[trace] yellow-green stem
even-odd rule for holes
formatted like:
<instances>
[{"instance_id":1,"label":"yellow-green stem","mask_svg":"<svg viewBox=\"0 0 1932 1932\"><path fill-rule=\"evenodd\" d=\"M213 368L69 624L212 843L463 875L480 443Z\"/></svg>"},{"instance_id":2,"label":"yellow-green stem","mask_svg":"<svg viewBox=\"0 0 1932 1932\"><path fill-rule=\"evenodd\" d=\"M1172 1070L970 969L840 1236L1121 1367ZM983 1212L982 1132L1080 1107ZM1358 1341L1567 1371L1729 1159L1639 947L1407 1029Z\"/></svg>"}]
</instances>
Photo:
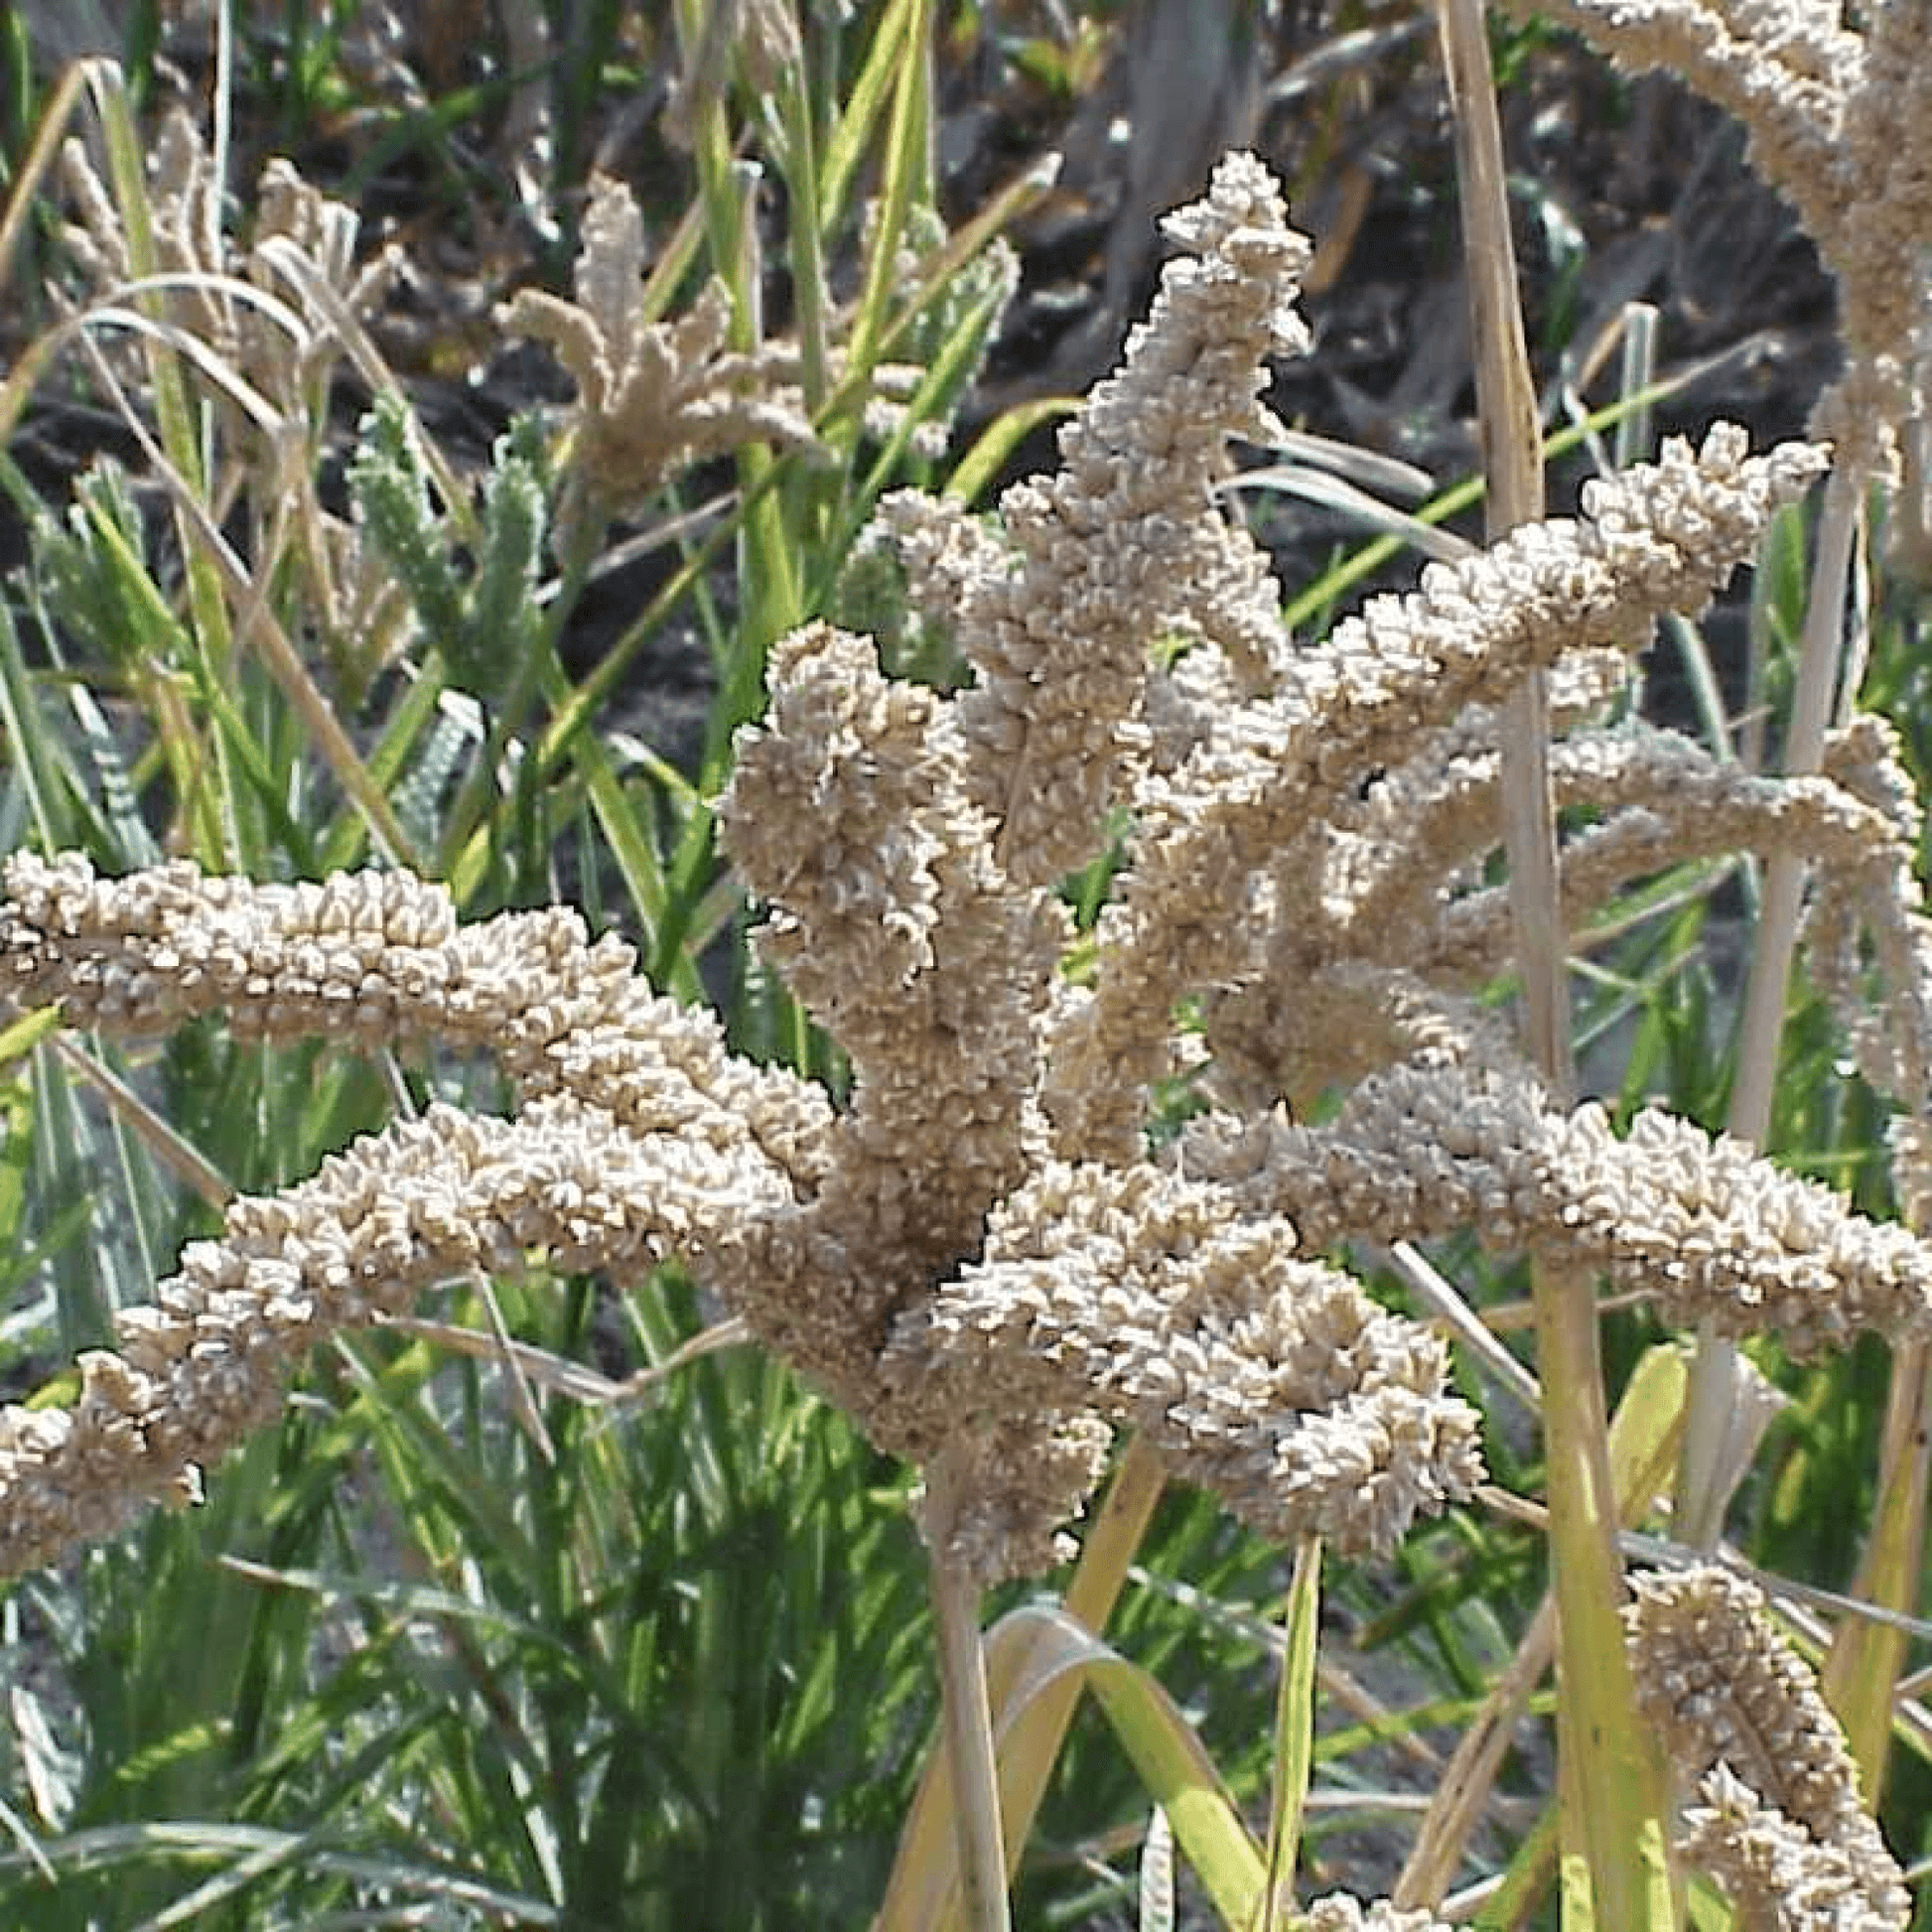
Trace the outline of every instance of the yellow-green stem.
<instances>
[{"instance_id":1,"label":"yellow-green stem","mask_svg":"<svg viewBox=\"0 0 1932 1932\"><path fill-rule=\"evenodd\" d=\"M1009 1875L1017 1866L1080 1694L1080 1678L1072 1673L1054 1678L1015 1716L1008 1716L1016 1692L1035 1675L1035 1645L996 1657L990 1669L989 1702L1001 1739L998 1760L1003 1828ZM1166 1482L1157 1458L1139 1438L1130 1440L1103 1502L1091 1518L1074 1575L1062 1601L1066 1611L1098 1636L1105 1628ZM936 1759L930 1761L901 1832L898 1854L877 1932L905 1932L906 1928L944 1924L957 1902L957 1871L938 1869L930 1851L935 1839L934 1811L943 1791Z\"/></svg>"},{"instance_id":2,"label":"yellow-green stem","mask_svg":"<svg viewBox=\"0 0 1932 1932\"><path fill-rule=\"evenodd\" d=\"M1590 1281L1538 1266L1532 1268L1559 1639L1559 1778L1565 1811L1565 1926L1586 1920L1628 1932L1678 1923L1663 1812L1665 1779L1637 1709L1618 1614L1623 1589L1594 1299ZM1540 435L1522 329L1498 121L1481 0L1441 0L1439 17L1454 121L1491 537L1542 514ZM1559 1102L1571 1089L1566 950L1556 887L1555 825L1547 762L1548 708L1540 676L1530 676L1505 708L1501 747L1505 840L1527 1045Z\"/></svg>"},{"instance_id":3,"label":"yellow-green stem","mask_svg":"<svg viewBox=\"0 0 1932 1932\"><path fill-rule=\"evenodd\" d=\"M1304 1538L1296 1550L1295 1568L1285 1607L1282 1670L1278 1696L1274 1801L1271 1810L1262 1920L1263 1932L1275 1932L1291 1902L1313 1760L1314 1707L1322 1543L1318 1538Z\"/></svg>"},{"instance_id":4,"label":"yellow-green stem","mask_svg":"<svg viewBox=\"0 0 1932 1932\"><path fill-rule=\"evenodd\" d=\"M1466 1729L1442 1776L1392 1896L1400 1908L1435 1907L1443 1902L1480 1818L1529 1701L1556 1658L1557 1638L1555 1596L1546 1592L1509 1665L1496 1678L1473 1724ZM1657 1346L1645 1355L1627 1382L1610 1428L1609 1455L1621 1526L1638 1525L1672 1478L1680 1446L1685 1362L1675 1347Z\"/></svg>"},{"instance_id":5,"label":"yellow-green stem","mask_svg":"<svg viewBox=\"0 0 1932 1932\"><path fill-rule=\"evenodd\" d=\"M953 1793L953 1820L960 1874L963 1932L1011 1932L990 1704L979 1620L979 1588L951 1548L963 1498L951 1459L942 1454L927 1472L927 1492L923 1511L940 1655L943 1725Z\"/></svg>"},{"instance_id":6,"label":"yellow-green stem","mask_svg":"<svg viewBox=\"0 0 1932 1932\"><path fill-rule=\"evenodd\" d=\"M124 221L129 276L138 281L157 275L160 267L144 165L145 152L118 69L104 63L90 71L91 88L117 205ZM174 352L155 336L143 338L162 448L199 502L206 500L207 483L190 395ZM228 677L229 627L217 573L179 503L177 509L192 622L189 629L203 680L211 687ZM239 830L226 810L220 828L204 836L203 860L217 870L240 866ZM223 736L217 732L207 735L214 765L220 776L219 798L225 806L237 795ZM161 315L155 297L137 298L145 314Z\"/></svg>"},{"instance_id":7,"label":"yellow-green stem","mask_svg":"<svg viewBox=\"0 0 1932 1932\"><path fill-rule=\"evenodd\" d=\"M1932 1350L1925 1342L1906 1342L1896 1348L1881 1446L1876 1509L1852 1593L1863 1600L1906 1613L1917 1610L1926 1537L1926 1507L1932 1469ZM1822 1688L1846 1732L1848 1744L1859 1764L1866 1802L1875 1808L1882 1795L1897 1684L1905 1662L1908 1638L1903 1628L1874 1618L1847 1617L1840 1622L1822 1672Z\"/></svg>"}]
</instances>

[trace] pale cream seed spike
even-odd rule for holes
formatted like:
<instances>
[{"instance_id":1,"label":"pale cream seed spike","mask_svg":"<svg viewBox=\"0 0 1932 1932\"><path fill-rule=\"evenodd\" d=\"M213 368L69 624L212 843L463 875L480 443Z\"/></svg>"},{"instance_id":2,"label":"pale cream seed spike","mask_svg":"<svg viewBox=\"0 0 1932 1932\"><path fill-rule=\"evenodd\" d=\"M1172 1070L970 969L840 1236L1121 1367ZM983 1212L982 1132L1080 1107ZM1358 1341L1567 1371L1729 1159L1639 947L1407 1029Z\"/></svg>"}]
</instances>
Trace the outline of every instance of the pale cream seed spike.
<instances>
[{"instance_id":1,"label":"pale cream seed spike","mask_svg":"<svg viewBox=\"0 0 1932 1932\"><path fill-rule=\"evenodd\" d=\"M1399 1908L1384 1899L1365 1901L1345 1892L1334 1892L1311 1903L1304 1921L1306 1932L1451 1932L1450 1924L1420 1908Z\"/></svg>"},{"instance_id":2,"label":"pale cream seed spike","mask_svg":"<svg viewBox=\"0 0 1932 1932\"><path fill-rule=\"evenodd\" d=\"M1768 1912L1778 1925L1856 1926L1870 1932L1903 1932L1912 1905L1899 1870L1862 1801L1857 1765L1811 1672L1771 1624L1763 1593L1755 1585L1716 1565L1700 1565L1684 1571L1635 1576L1625 1617L1629 1653L1640 1702L1655 1723L1679 1771L1698 1785L1706 1809L1689 1814L1688 1850L1751 1912Z\"/></svg>"},{"instance_id":3,"label":"pale cream seed spike","mask_svg":"<svg viewBox=\"0 0 1932 1932\"><path fill-rule=\"evenodd\" d=\"M1249 909L1258 879L1366 772L1399 757L1419 729L1449 723L1466 703L1496 700L1527 671L1582 646L1641 644L1665 611L1697 611L1750 552L1769 517L1824 471L1824 451L1799 443L1751 457L1741 430L1718 424L1698 450L1674 438L1655 465L1596 480L1585 490L1585 518L1524 527L1459 564L1430 564L1416 595L1375 601L1295 663L1295 674L1272 699L1240 708L1173 774L1146 786L1137 854L1099 922L1100 955L1092 997L1063 1006L1045 1097L1061 1153L1128 1160L1138 1146L1141 1087L1163 1070L1170 1047L1172 1007L1185 992L1243 975L1259 943Z\"/></svg>"}]
</instances>

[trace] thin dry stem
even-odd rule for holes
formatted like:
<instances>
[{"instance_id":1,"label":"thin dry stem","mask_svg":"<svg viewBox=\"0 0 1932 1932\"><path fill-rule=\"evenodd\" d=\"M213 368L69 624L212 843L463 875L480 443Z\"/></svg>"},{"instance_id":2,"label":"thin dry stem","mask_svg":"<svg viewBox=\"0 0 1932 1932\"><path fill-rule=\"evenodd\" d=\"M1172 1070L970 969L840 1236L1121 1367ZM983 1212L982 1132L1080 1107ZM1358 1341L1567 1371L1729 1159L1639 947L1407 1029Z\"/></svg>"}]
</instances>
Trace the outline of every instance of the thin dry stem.
<instances>
[{"instance_id":1,"label":"thin dry stem","mask_svg":"<svg viewBox=\"0 0 1932 1932\"><path fill-rule=\"evenodd\" d=\"M1743 1142L1761 1144L1769 1128L1790 964L1796 943L1804 868L1798 856L1780 850L1766 867L1737 1049L1726 1131ZM1842 621L1863 479L1843 466L1833 472L1825 492L1784 765L1787 777L1816 772L1821 762L1842 651ZM1678 1532L1693 1546L1714 1549L1723 1531L1724 1490L1719 1475L1727 1460L1739 1370L1734 1344L1707 1323L1702 1327L1687 1408L1686 1440L1677 1492Z\"/></svg>"},{"instance_id":2,"label":"thin dry stem","mask_svg":"<svg viewBox=\"0 0 1932 1932\"><path fill-rule=\"evenodd\" d=\"M943 1727L952 1782L953 1834L960 1860L962 1923L967 1932L1011 1932L1006 1859L1002 1841L1001 1798L979 1613L979 1587L973 1550L954 1548L963 1513L970 1513L970 1493L960 1489L973 1476L943 1452L929 1467L919 1511L928 1548L940 1666Z\"/></svg>"}]
</instances>

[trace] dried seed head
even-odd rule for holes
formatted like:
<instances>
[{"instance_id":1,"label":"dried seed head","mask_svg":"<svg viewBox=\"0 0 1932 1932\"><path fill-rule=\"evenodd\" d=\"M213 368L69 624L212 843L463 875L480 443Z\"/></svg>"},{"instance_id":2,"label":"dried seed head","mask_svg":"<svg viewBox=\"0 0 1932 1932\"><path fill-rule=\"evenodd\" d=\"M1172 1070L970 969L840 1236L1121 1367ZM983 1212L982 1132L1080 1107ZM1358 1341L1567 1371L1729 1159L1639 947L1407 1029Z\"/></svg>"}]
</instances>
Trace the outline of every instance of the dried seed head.
<instances>
[{"instance_id":1,"label":"dried seed head","mask_svg":"<svg viewBox=\"0 0 1932 1932\"><path fill-rule=\"evenodd\" d=\"M1751 457L1742 430L1720 423L1697 450L1674 438L1657 465L1594 481L1585 490L1584 517L1518 527L1494 546L1458 564L1431 564L1416 595L1375 600L1315 649L1295 656L1275 697L1232 709L1174 772L1145 785L1135 857L1097 927L1101 958L1092 997L1062 1009L1044 1098L1062 1154L1126 1159L1139 1140L1140 1083L1166 1070L1174 1002L1191 990L1241 979L1257 961L1267 924L1254 916L1258 883L1305 839L1323 836L1337 802L1405 754L1421 732L1449 724L1468 703L1497 701L1530 668L1552 664L1573 648L1643 644L1657 616L1701 607L1753 548L1768 519L1824 470L1824 452L1800 443Z\"/></svg>"},{"instance_id":2,"label":"dried seed head","mask_svg":"<svg viewBox=\"0 0 1932 1932\"><path fill-rule=\"evenodd\" d=\"M594 492L614 504L635 499L693 462L759 441L816 449L816 440L796 385L777 376L766 350L731 351L727 346L731 309L730 293L719 280L709 281L687 313L671 322L644 322L641 307L646 251L642 214L626 185L600 175L592 183L570 302L536 289L520 289L498 317L506 332L549 343L578 385L573 460Z\"/></svg>"},{"instance_id":3,"label":"dried seed head","mask_svg":"<svg viewBox=\"0 0 1932 1932\"><path fill-rule=\"evenodd\" d=\"M1625 1619L1639 1701L1658 1727L1677 1769L1699 1788L1707 1809L1691 1814L1691 1848L1747 1911L1767 1911L1765 1922L1783 1925L1853 1925L1893 1932L1909 1919L1910 1901L1898 1870L1861 1799L1857 1766L1810 1671L1774 1630L1760 1589L1719 1566L1702 1566L1682 1572L1634 1578Z\"/></svg>"},{"instance_id":4,"label":"dried seed head","mask_svg":"<svg viewBox=\"0 0 1932 1932\"><path fill-rule=\"evenodd\" d=\"M1449 1932L1449 1922L1437 1918L1425 1909L1401 1909L1384 1899L1365 1903L1352 1895L1336 1892L1311 1903L1303 1922L1309 1932Z\"/></svg>"}]
</instances>

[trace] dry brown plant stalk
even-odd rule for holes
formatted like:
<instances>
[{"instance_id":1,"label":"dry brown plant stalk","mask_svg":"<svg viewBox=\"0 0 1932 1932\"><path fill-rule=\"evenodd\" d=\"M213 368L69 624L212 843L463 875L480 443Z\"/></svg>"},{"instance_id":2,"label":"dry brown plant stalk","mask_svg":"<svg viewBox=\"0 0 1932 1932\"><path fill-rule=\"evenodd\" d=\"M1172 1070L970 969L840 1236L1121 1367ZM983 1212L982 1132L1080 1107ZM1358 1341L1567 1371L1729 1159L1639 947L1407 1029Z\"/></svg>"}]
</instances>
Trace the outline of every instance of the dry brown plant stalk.
<instances>
[{"instance_id":1,"label":"dry brown plant stalk","mask_svg":"<svg viewBox=\"0 0 1932 1932\"><path fill-rule=\"evenodd\" d=\"M1661 613L1698 610L1827 463L1802 442L1755 455L1731 426L1585 488L1582 516L1531 524L1293 650L1262 554L1218 507L1229 437L1267 438L1263 361L1307 345L1294 301L1308 251L1264 167L1236 154L1168 228L1182 250L1122 360L1060 437L1062 470L1006 491L995 526L918 498L888 509L920 605L947 612L978 682L954 696L884 676L868 640L814 623L772 649L769 716L745 734L719 819L776 971L851 1059L851 1101L729 1053L717 1021L655 996L626 948L558 907L460 926L442 890L397 872L292 886L204 878L183 865L104 882L77 858L8 860L0 908L0 996L122 1038L218 1012L240 1036L319 1035L365 1048L425 1040L497 1053L520 1098L502 1120L439 1106L350 1148L281 1194L242 1201L82 1366L74 1408L0 1413L0 1571L49 1562L146 1501L193 1497L203 1468L277 1412L294 1363L329 1332L397 1315L445 1277L549 1264L629 1282L670 1254L891 1451L946 1470L945 1557L982 1584L1051 1563L1122 1423L1268 1535L1378 1553L1480 1479L1476 1413L1450 1393L1445 1344L1373 1303L1324 1251L1461 1229L1658 1301L1670 1316L1823 1348L1862 1328L1932 1334L1932 1245L1677 1118L1650 1111L1619 1139L1598 1107L1561 1108L1465 995L1495 960L1495 903L1461 882L1497 839L1483 722L1529 670L1548 669L1574 739L1555 750L1560 781L1605 814L1563 861L1576 907L1725 838L1822 854L1885 831L1820 945L1842 960L1844 917L1878 935L1883 961L1916 971L1916 906L1881 746L1798 785L1737 778L1672 742L1587 730L1604 652L1641 649ZM648 338L622 321L625 287L580 288L582 325L544 313L582 362L587 412L633 380ZM1100 852L1113 806L1134 820L1127 863L1077 981L1059 879ZM1179 1069L1214 1103L1156 1161L1144 1137L1151 1084ZM1428 1918L1329 1900L1315 1922L1409 1928ZM1333 1119L1297 1127L1278 1103L1339 1088ZM1179 630L1191 647L1167 671L1151 647Z\"/></svg>"}]
</instances>

